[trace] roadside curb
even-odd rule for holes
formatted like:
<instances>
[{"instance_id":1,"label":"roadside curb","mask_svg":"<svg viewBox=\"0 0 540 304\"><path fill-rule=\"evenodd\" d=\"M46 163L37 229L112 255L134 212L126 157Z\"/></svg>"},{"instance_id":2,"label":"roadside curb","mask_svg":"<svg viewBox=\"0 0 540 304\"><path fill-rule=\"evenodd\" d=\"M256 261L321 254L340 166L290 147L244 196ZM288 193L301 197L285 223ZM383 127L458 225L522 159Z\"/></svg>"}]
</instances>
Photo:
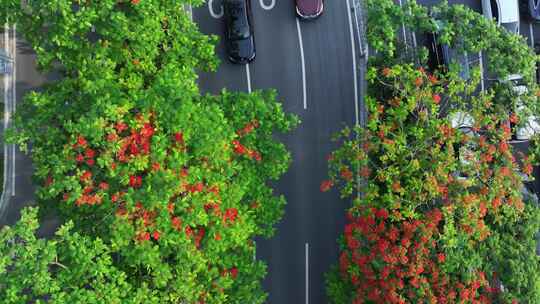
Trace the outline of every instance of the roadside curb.
<instances>
[{"instance_id":1,"label":"roadside curb","mask_svg":"<svg viewBox=\"0 0 540 304\"><path fill-rule=\"evenodd\" d=\"M5 61L3 66L7 68L3 72L4 77L3 81L4 111L2 134L11 126L11 120L12 114L15 110L16 88L16 29L15 25L11 28L6 24L4 24L4 31L2 43L2 48L5 55L0 59ZM15 180L10 178L14 176L15 164L15 145L6 144L3 140L3 170L2 193L0 197L0 221L1 223L8 206L11 197L15 195Z\"/></svg>"}]
</instances>

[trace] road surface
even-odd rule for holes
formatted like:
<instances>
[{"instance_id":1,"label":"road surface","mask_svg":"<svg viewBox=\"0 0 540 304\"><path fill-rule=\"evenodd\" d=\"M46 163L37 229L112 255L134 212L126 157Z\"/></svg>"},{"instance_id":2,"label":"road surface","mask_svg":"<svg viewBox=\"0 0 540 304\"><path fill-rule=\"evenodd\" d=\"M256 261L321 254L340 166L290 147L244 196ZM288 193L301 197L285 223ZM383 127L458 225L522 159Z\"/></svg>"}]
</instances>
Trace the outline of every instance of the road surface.
<instances>
[{"instance_id":1,"label":"road surface","mask_svg":"<svg viewBox=\"0 0 540 304\"><path fill-rule=\"evenodd\" d=\"M278 225L276 235L270 240L258 240L257 258L268 262L268 274L264 282L264 288L270 294L267 303L274 304L327 303L323 274L337 259L338 249L336 241L343 229L345 221L344 214L349 202L339 200L336 191L324 193L319 192L320 182L326 178L327 168L326 156L337 147L329 140L331 135L342 128L343 124L354 125L361 113L357 114L359 98L363 89L358 71L358 48L353 49L354 24L349 17L352 0L326 1L324 14L317 20L310 22L300 22L295 18L293 1L277 0L252 0L257 56L254 62L248 66L233 65L227 62L222 41L217 47L217 53L222 62L217 73L201 73L199 81L202 92L218 93L222 88L245 91L272 88L276 88L286 111L296 113L303 122L293 133L279 137L285 142L292 154L293 162L291 168L275 186L277 193L285 195L288 202L283 219ZM34 200L34 188L31 181L32 166L28 157L16 151L14 176L8 176L15 184L15 195L9 198L6 211L0 221L0 225L14 223L20 216L20 209ZM21 100L24 93L39 88L47 78L36 72L34 52L21 40L17 39L17 103ZM208 5L193 9L193 19L204 33L217 35L223 38L223 21L220 17L220 0L212 0ZM528 23L522 22L521 33L525 36L540 41L540 26L535 24L531 36ZM465 3L480 13L480 0L462 0L449 3ZM55 227L54 222L47 222L43 232L50 235ZM420 0L419 3L430 5L440 1Z\"/></svg>"},{"instance_id":2,"label":"road surface","mask_svg":"<svg viewBox=\"0 0 540 304\"><path fill-rule=\"evenodd\" d=\"M293 1L252 0L252 4L257 57L249 66L234 65L227 62L223 41L223 21L220 15L220 1L212 1L207 5L193 10L193 18L203 32L221 36L217 51L222 63L217 73L201 73L199 82L202 92L218 93L222 88L245 91L275 88L286 111L297 114L303 122L292 134L280 136L291 152L293 161L291 168L275 186L276 192L285 195L288 202L283 219L278 225L276 235L270 240L257 240L257 258L267 261L268 274L264 282L264 289L269 293L268 304L327 303L325 293L324 274L337 259L338 249L336 241L344 227L347 202L339 199L336 192L320 193L320 182L327 177L327 155L336 148L329 138L346 124L350 126L356 123L358 104L358 73L353 61L353 47L349 17L349 1L325 1L325 13L316 21L304 22L297 20Z\"/></svg>"}]
</instances>

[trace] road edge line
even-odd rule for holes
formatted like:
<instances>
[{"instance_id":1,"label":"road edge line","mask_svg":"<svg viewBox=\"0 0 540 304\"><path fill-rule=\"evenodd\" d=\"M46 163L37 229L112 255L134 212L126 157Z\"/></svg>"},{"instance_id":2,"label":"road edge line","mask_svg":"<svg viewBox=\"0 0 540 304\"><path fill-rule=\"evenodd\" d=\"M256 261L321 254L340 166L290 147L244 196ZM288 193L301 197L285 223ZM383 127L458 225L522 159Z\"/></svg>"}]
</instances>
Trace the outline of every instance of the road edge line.
<instances>
[{"instance_id":1,"label":"road edge line","mask_svg":"<svg viewBox=\"0 0 540 304\"><path fill-rule=\"evenodd\" d=\"M13 27L12 52L13 50L12 77L11 76L12 84L12 101L11 106L12 104L12 109L11 113L15 113L16 109L17 96L16 85L17 80L16 75L16 57L17 47L16 24L14 24ZM15 196L16 190L15 192L16 186L16 145L12 143L12 189L11 196Z\"/></svg>"},{"instance_id":2,"label":"road edge line","mask_svg":"<svg viewBox=\"0 0 540 304\"><path fill-rule=\"evenodd\" d=\"M248 91L248 93L250 93L252 92L251 80L250 69L249 63L248 63L246 64L245 65L247 79Z\"/></svg>"},{"instance_id":3,"label":"road edge line","mask_svg":"<svg viewBox=\"0 0 540 304\"><path fill-rule=\"evenodd\" d=\"M356 68L357 70L356 59L356 53L354 35L353 25L352 22L351 9L353 9L350 4L350 0L347 0L347 10L349 25L351 44L353 63L354 88L354 95L355 101L354 99L355 109L355 122L357 126L359 123L359 108L358 101L359 103L358 96L358 78Z\"/></svg>"},{"instance_id":4,"label":"road edge line","mask_svg":"<svg viewBox=\"0 0 540 304\"><path fill-rule=\"evenodd\" d=\"M309 304L309 243L306 242L305 245L305 304Z\"/></svg>"},{"instance_id":5,"label":"road edge line","mask_svg":"<svg viewBox=\"0 0 540 304\"><path fill-rule=\"evenodd\" d=\"M297 31L299 40L300 52L302 68L302 74L303 94L303 103L304 109L307 109L307 91L305 64L305 58L303 46L303 40L300 23L300 22L297 16L296 19Z\"/></svg>"},{"instance_id":6,"label":"road edge line","mask_svg":"<svg viewBox=\"0 0 540 304\"><path fill-rule=\"evenodd\" d=\"M8 152L8 148L4 141L3 143L4 152L3 179L3 184L2 193L0 199L0 218L2 220L5 206L5 196L7 180L7 174ZM3 90L4 90L4 134L6 129L7 129L9 117L9 107L8 109L9 102L7 94L8 92L7 88L9 82L8 75L4 75L3 78L4 86ZM3 38L4 40L3 47L7 55L7 45L9 37L8 30L8 25L6 22L4 25L4 33Z\"/></svg>"}]
</instances>

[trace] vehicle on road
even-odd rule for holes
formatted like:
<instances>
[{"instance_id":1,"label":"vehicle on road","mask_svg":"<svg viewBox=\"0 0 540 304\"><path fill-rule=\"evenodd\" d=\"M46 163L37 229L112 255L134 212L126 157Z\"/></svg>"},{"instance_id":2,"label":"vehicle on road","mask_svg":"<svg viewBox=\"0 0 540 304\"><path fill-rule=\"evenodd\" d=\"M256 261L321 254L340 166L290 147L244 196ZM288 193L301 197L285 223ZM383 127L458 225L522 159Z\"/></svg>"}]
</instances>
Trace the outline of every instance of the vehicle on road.
<instances>
[{"instance_id":1,"label":"vehicle on road","mask_svg":"<svg viewBox=\"0 0 540 304\"><path fill-rule=\"evenodd\" d=\"M524 118L521 126L517 128L514 138L518 141L528 141L533 136L540 133L540 120L538 116L532 114ZM522 100L518 97L528 92L528 88L524 85L522 76L517 74L507 76L506 81L511 82L513 91L517 94L518 98L517 104L517 108L520 112L524 107Z\"/></svg>"},{"instance_id":2,"label":"vehicle on road","mask_svg":"<svg viewBox=\"0 0 540 304\"><path fill-rule=\"evenodd\" d=\"M467 53L463 51L459 51L446 44L441 43L437 33L443 29L443 23L437 20L436 23L436 31L426 33L424 45L428 50L428 66L431 71L439 70L448 71L450 68L451 64L457 64L459 68L459 75L462 79L466 80L470 79L470 68L469 57Z\"/></svg>"},{"instance_id":3,"label":"vehicle on road","mask_svg":"<svg viewBox=\"0 0 540 304\"><path fill-rule=\"evenodd\" d=\"M519 25L520 21L519 16L519 7L518 0L482 0L482 7L483 15L488 19L493 19L499 25L505 28L509 31L513 33L519 34Z\"/></svg>"},{"instance_id":4,"label":"vehicle on road","mask_svg":"<svg viewBox=\"0 0 540 304\"><path fill-rule=\"evenodd\" d=\"M256 55L255 43L253 31L252 20L251 5L250 0L225 0L223 4L225 21L226 25L225 41L229 59L231 62L239 64L246 64L252 61Z\"/></svg>"},{"instance_id":5,"label":"vehicle on road","mask_svg":"<svg viewBox=\"0 0 540 304\"><path fill-rule=\"evenodd\" d=\"M520 0L520 9L522 13L525 17L531 21L536 21L536 22L540 21L540 0Z\"/></svg>"},{"instance_id":6,"label":"vehicle on road","mask_svg":"<svg viewBox=\"0 0 540 304\"><path fill-rule=\"evenodd\" d=\"M319 17L322 13L324 9L324 5L323 0L296 0L296 12L299 17L303 19L313 19Z\"/></svg>"},{"instance_id":7,"label":"vehicle on road","mask_svg":"<svg viewBox=\"0 0 540 304\"><path fill-rule=\"evenodd\" d=\"M459 75L462 79L466 80L470 79L470 71L469 58L466 52L460 52L452 48L445 44L441 44L438 40L437 33L426 33L426 41L425 45L428 50L428 66L431 71L439 70L443 69L447 72L452 64L459 64Z\"/></svg>"},{"instance_id":8,"label":"vehicle on road","mask_svg":"<svg viewBox=\"0 0 540 304\"><path fill-rule=\"evenodd\" d=\"M518 0L482 0L482 8L484 16L489 19L494 19L495 22L513 33L519 34L519 25L520 21L519 16L519 5ZM516 132L512 137L512 141L527 141L535 134L540 133L540 118L534 115L525 118L520 127L517 128ZM513 91L518 97L517 110L523 109L524 105L519 97L520 96L528 91L528 89L523 83L523 79L522 75L517 74L513 74L505 77L498 77L496 81L503 83L509 83ZM534 0L529 4L537 5L540 0Z\"/></svg>"}]
</instances>

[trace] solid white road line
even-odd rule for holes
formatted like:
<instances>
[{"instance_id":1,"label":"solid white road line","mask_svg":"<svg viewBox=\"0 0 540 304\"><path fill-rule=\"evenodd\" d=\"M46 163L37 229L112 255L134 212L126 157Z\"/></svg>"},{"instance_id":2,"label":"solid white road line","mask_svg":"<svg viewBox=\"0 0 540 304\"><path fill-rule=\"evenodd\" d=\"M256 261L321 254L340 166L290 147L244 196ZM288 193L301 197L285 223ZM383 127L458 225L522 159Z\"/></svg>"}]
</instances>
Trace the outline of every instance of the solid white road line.
<instances>
[{"instance_id":1,"label":"solid white road line","mask_svg":"<svg viewBox=\"0 0 540 304\"><path fill-rule=\"evenodd\" d=\"M405 27L404 23L402 23L402 31L403 39L406 51L407 51L408 47L407 43L407 39ZM402 7L402 0L399 0L399 6Z\"/></svg>"},{"instance_id":2,"label":"solid white road line","mask_svg":"<svg viewBox=\"0 0 540 304\"><path fill-rule=\"evenodd\" d=\"M417 44L416 35L414 31L411 32L412 38L412 42L414 50L416 50L417 46ZM409 14L412 15L412 11L410 7L409 8Z\"/></svg>"},{"instance_id":3,"label":"solid white road line","mask_svg":"<svg viewBox=\"0 0 540 304\"><path fill-rule=\"evenodd\" d=\"M249 63L248 63L246 64L245 65L245 66L247 78L248 92L251 93L252 91L251 85L251 81L250 70Z\"/></svg>"},{"instance_id":4,"label":"solid white road line","mask_svg":"<svg viewBox=\"0 0 540 304\"><path fill-rule=\"evenodd\" d=\"M276 1L274 0L270 0L270 5L267 5L263 2L265 2L265 0L261 0L259 1L262 8L266 10L270 10L273 9L276 3Z\"/></svg>"},{"instance_id":5,"label":"solid white road line","mask_svg":"<svg viewBox=\"0 0 540 304\"><path fill-rule=\"evenodd\" d=\"M4 74L3 78L4 82L4 126L4 130L7 129L10 116L9 115L9 104L10 102L8 96L9 91L8 90L8 86L10 83L9 77L11 76L8 74ZM3 176L4 178L3 183L2 194L0 200L0 215L2 215L5 201L5 194L7 191L6 187L7 183L7 174L8 165L7 167L8 157L8 146L3 142L4 152L4 169ZM8 41L9 37L8 32L8 26L7 22L4 26L4 34L3 41L4 51L8 56Z\"/></svg>"},{"instance_id":6,"label":"solid white road line","mask_svg":"<svg viewBox=\"0 0 540 304\"><path fill-rule=\"evenodd\" d=\"M350 36L352 51L353 66L354 86L354 93L355 115L355 122L357 126L359 123L359 118L358 95L358 83L357 85L358 80L357 73L356 54L354 36L353 26L352 22L351 11L350 0L347 0L347 11L349 24Z\"/></svg>"},{"instance_id":7,"label":"solid white road line","mask_svg":"<svg viewBox=\"0 0 540 304\"><path fill-rule=\"evenodd\" d=\"M186 10L189 16L191 21L193 21L193 13L192 6L190 5L186 5Z\"/></svg>"},{"instance_id":8,"label":"solid white road line","mask_svg":"<svg viewBox=\"0 0 540 304\"><path fill-rule=\"evenodd\" d=\"M360 26L360 19L358 16L358 11L361 7L361 5L359 5L353 4L354 8L354 16L356 28L358 44L359 44L359 54L360 56L364 56L366 54L364 54L366 50L364 50L364 44L362 39L361 38L361 27L363 27L364 26Z\"/></svg>"},{"instance_id":9,"label":"solid white road line","mask_svg":"<svg viewBox=\"0 0 540 304\"><path fill-rule=\"evenodd\" d=\"M308 304L309 304L309 243L305 243L305 303Z\"/></svg>"},{"instance_id":10,"label":"solid white road line","mask_svg":"<svg viewBox=\"0 0 540 304\"><path fill-rule=\"evenodd\" d=\"M480 51L479 54L479 64L481 75L481 80L480 84L481 86L481 91L484 91L484 75L483 62L482 51Z\"/></svg>"},{"instance_id":11,"label":"solid white road line","mask_svg":"<svg viewBox=\"0 0 540 304\"><path fill-rule=\"evenodd\" d=\"M303 45L303 41L300 23L298 18L296 18L296 22L298 35L300 50L301 61L302 73L303 95L303 105L304 109L307 109L307 96L306 81L305 60Z\"/></svg>"},{"instance_id":12,"label":"solid white road line","mask_svg":"<svg viewBox=\"0 0 540 304\"><path fill-rule=\"evenodd\" d=\"M533 27L532 22L529 22L529 34L531 43L531 47L534 48L534 38Z\"/></svg>"},{"instance_id":13,"label":"solid white road line","mask_svg":"<svg viewBox=\"0 0 540 304\"><path fill-rule=\"evenodd\" d=\"M13 80L12 91L12 113L15 113L16 109L16 54L17 50L16 25L15 23L13 26L13 39L12 41L13 59L12 82ZM11 195L15 197L15 192L16 182L15 178L16 168L16 145L12 143L12 191Z\"/></svg>"}]
</instances>

